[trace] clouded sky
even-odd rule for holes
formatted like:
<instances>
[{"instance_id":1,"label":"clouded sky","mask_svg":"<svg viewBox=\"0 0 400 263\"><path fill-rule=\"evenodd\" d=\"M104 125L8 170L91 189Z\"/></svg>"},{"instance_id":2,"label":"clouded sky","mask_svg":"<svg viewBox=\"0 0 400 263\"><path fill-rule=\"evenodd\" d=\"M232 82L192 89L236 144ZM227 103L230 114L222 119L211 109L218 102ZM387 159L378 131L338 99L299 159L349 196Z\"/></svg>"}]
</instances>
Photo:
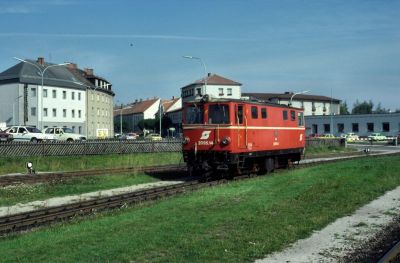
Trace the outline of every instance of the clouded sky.
<instances>
[{"instance_id":1,"label":"clouded sky","mask_svg":"<svg viewBox=\"0 0 400 263\"><path fill-rule=\"evenodd\" d=\"M201 78L205 73L199 61L181 58L184 55L199 56L205 63L208 71L242 83L244 92L277 92L311 90L312 94L330 96L331 92L335 98L347 101L350 108L356 100L371 100L376 104L380 101L385 108L400 109L400 1L381 0L373 1L364 0L322 1L215 0L134 0L130 1L74 0L0 0L0 72L18 63L13 57L35 59L41 55L48 61L56 63L71 62L77 63L80 68L91 67L95 73L109 80L113 85L116 96L115 101L129 102L137 99L157 96L163 98L179 96L181 87Z\"/></svg>"}]
</instances>

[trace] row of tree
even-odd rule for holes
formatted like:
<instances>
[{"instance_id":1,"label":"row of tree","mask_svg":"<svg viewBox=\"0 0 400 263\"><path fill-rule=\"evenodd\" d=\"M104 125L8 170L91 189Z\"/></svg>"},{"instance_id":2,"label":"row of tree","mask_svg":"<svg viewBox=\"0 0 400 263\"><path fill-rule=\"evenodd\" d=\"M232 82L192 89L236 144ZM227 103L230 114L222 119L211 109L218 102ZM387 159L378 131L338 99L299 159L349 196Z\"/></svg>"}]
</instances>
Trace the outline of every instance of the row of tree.
<instances>
[{"instance_id":1,"label":"row of tree","mask_svg":"<svg viewBox=\"0 0 400 263\"><path fill-rule=\"evenodd\" d=\"M353 107L351 111L351 114L368 114L387 113L391 113L391 110L385 108L381 106L381 103L378 103L374 109L374 104L370 99L367 103L367 101L360 102L357 100L353 105ZM340 104L340 114L350 114L346 101L345 101ZM400 112L400 109L396 109L395 112Z\"/></svg>"}]
</instances>

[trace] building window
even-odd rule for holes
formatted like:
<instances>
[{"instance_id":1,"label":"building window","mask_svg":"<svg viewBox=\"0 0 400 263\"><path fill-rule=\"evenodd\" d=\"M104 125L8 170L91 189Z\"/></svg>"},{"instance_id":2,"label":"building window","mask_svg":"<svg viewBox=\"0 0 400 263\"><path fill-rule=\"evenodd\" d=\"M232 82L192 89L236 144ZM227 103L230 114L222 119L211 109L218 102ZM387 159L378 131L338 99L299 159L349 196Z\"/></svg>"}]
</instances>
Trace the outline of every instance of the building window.
<instances>
[{"instance_id":1,"label":"building window","mask_svg":"<svg viewBox=\"0 0 400 263\"><path fill-rule=\"evenodd\" d=\"M97 108L97 116L100 116L100 110L101 109Z\"/></svg>"},{"instance_id":2,"label":"building window","mask_svg":"<svg viewBox=\"0 0 400 263\"><path fill-rule=\"evenodd\" d=\"M75 132L75 126L72 126L72 131Z\"/></svg>"},{"instance_id":3,"label":"building window","mask_svg":"<svg viewBox=\"0 0 400 263\"><path fill-rule=\"evenodd\" d=\"M317 135L318 133L318 125L316 124L312 124L312 130L314 135Z\"/></svg>"},{"instance_id":4,"label":"building window","mask_svg":"<svg viewBox=\"0 0 400 263\"><path fill-rule=\"evenodd\" d=\"M48 97L48 90L47 89L43 89L43 97L46 98Z\"/></svg>"},{"instance_id":5,"label":"building window","mask_svg":"<svg viewBox=\"0 0 400 263\"><path fill-rule=\"evenodd\" d=\"M31 88L31 97L36 97L36 88Z\"/></svg>"},{"instance_id":6,"label":"building window","mask_svg":"<svg viewBox=\"0 0 400 263\"><path fill-rule=\"evenodd\" d=\"M359 124L357 123L352 123L352 132L359 132Z\"/></svg>"},{"instance_id":7,"label":"building window","mask_svg":"<svg viewBox=\"0 0 400 263\"><path fill-rule=\"evenodd\" d=\"M290 115L291 121L295 121L295 111L290 111Z\"/></svg>"},{"instance_id":8,"label":"building window","mask_svg":"<svg viewBox=\"0 0 400 263\"><path fill-rule=\"evenodd\" d=\"M196 96L197 95L201 96L201 88L197 88L196 90L197 92Z\"/></svg>"},{"instance_id":9,"label":"building window","mask_svg":"<svg viewBox=\"0 0 400 263\"><path fill-rule=\"evenodd\" d=\"M344 124L342 123L338 123L337 125L337 129L339 133L344 133Z\"/></svg>"},{"instance_id":10,"label":"building window","mask_svg":"<svg viewBox=\"0 0 400 263\"><path fill-rule=\"evenodd\" d=\"M218 91L219 89L219 96L223 96L224 95L223 88L219 88Z\"/></svg>"},{"instance_id":11,"label":"building window","mask_svg":"<svg viewBox=\"0 0 400 263\"><path fill-rule=\"evenodd\" d=\"M36 107L31 107L31 116L36 116Z\"/></svg>"},{"instance_id":12,"label":"building window","mask_svg":"<svg viewBox=\"0 0 400 263\"><path fill-rule=\"evenodd\" d=\"M78 110L78 118L81 118L81 110Z\"/></svg>"},{"instance_id":13,"label":"building window","mask_svg":"<svg viewBox=\"0 0 400 263\"><path fill-rule=\"evenodd\" d=\"M57 91L56 90L52 90L52 98L56 98L57 96Z\"/></svg>"},{"instance_id":14,"label":"building window","mask_svg":"<svg viewBox=\"0 0 400 263\"><path fill-rule=\"evenodd\" d=\"M330 133L330 124L324 124L324 132L326 133Z\"/></svg>"},{"instance_id":15,"label":"building window","mask_svg":"<svg viewBox=\"0 0 400 263\"><path fill-rule=\"evenodd\" d=\"M75 100L75 92L71 92L71 99L74 100Z\"/></svg>"},{"instance_id":16,"label":"building window","mask_svg":"<svg viewBox=\"0 0 400 263\"><path fill-rule=\"evenodd\" d=\"M261 108L261 115L262 119L266 119L267 117L267 108Z\"/></svg>"},{"instance_id":17,"label":"building window","mask_svg":"<svg viewBox=\"0 0 400 263\"><path fill-rule=\"evenodd\" d=\"M257 119L258 117L258 108L256 106L252 106L251 109L251 114L253 119Z\"/></svg>"},{"instance_id":18,"label":"building window","mask_svg":"<svg viewBox=\"0 0 400 263\"><path fill-rule=\"evenodd\" d=\"M72 115L72 118L75 118L75 110L73 110L71 111Z\"/></svg>"},{"instance_id":19,"label":"building window","mask_svg":"<svg viewBox=\"0 0 400 263\"><path fill-rule=\"evenodd\" d=\"M67 96L66 91L63 91L63 99L66 99Z\"/></svg>"},{"instance_id":20,"label":"building window","mask_svg":"<svg viewBox=\"0 0 400 263\"><path fill-rule=\"evenodd\" d=\"M52 113L53 111L53 117L57 117L57 112L56 108L53 108Z\"/></svg>"},{"instance_id":21,"label":"building window","mask_svg":"<svg viewBox=\"0 0 400 263\"><path fill-rule=\"evenodd\" d=\"M82 126L80 126L78 127L79 133L80 135L82 132Z\"/></svg>"},{"instance_id":22,"label":"building window","mask_svg":"<svg viewBox=\"0 0 400 263\"><path fill-rule=\"evenodd\" d=\"M81 94L82 93L78 92L78 99L80 102L81 98Z\"/></svg>"},{"instance_id":23,"label":"building window","mask_svg":"<svg viewBox=\"0 0 400 263\"><path fill-rule=\"evenodd\" d=\"M232 96L232 88L227 88L227 94L228 96Z\"/></svg>"},{"instance_id":24,"label":"building window","mask_svg":"<svg viewBox=\"0 0 400 263\"><path fill-rule=\"evenodd\" d=\"M63 116L64 118L67 117L67 110L65 109L63 109Z\"/></svg>"},{"instance_id":25,"label":"building window","mask_svg":"<svg viewBox=\"0 0 400 263\"><path fill-rule=\"evenodd\" d=\"M390 130L390 124L387 122L383 122L382 125L382 131L385 132L389 132Z\"/></svg>"},{"instance_id":26,"label":"building window","mask_svg":"<svg viewBox=\"0 0 400 263\"><path fill-rule=\"evenodd\" d=\"M374 132L374 123L367 123L367 131L370 132Z\"/></svg>"},{"instance_id":27,"label":"building window","mask_svg":"<svg viewBox=\"0 0 400 263\"><path fill-rule=\"evenodd\" d=\"M97 94L97 101L101 100L100 99L99 94Z\"/></svg>"},{"instance_id":28,"label":"building window","mask_svg":"<svg viewBox=\"0 0 400 263\"><path fill-rule=\"evenodd\" d=\"M49 116L48 115L48 108L44 108L43 111L44 118L45 117Z\"/></svg>"},{"instance_id":29,"label":"building window","mask_svg":"<svg viewBox=\"0 0 400 263\"><path fill-rule=\"evenodd\" d=\"M283 120L288 120L288 113L285 109L283 112Z\"/></svg>"}]
</instances>

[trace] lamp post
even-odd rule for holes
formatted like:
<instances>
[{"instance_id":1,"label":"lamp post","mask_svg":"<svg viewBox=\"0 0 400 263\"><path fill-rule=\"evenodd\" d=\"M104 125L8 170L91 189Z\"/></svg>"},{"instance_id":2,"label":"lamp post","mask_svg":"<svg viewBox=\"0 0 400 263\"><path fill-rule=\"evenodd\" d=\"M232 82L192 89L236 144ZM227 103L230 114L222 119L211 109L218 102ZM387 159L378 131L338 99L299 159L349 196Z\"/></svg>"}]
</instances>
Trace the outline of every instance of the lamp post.
<instances>
[{"instance_id":1,"label":"lamp post","mask_svg":"<svg viewBox=\"0 0 400 263\"><path fill-rule=\"evenodd\" d=\"M41 80L41 96L40 115L41 119L40 124L42 130L43 128L43 111L42 113L43 107L43 93L44 79L44 75L47 70L48 69L54 67L60 66L64 66L72 63L51 64L53 65L51 65L40 67L36 64L16 57L14 57L14 59L32 65L37 68L40 72ZM38 95L38 102L39 100L39 93ZM38 117L38 124L39 122L39 115Z\"/></svg>"},{"instance_id":2,"label":"lamp post","mask_svg":"<svg viewBox=\"0 0 400 263\"><path fill-rule=\"evenodd\" d=\"M20 98L24 96L22 95L18 96L18 97L14 99L13 106L13 116L12 114L13 118L13 125L16 125L15 120L15 104L18 100L19 101Z\"/></svg>"},{"instance_id":3,"label":"lamp post","mask_svg":"<svg viewBox=\"0 0 400 263\"><path fill-rule=\"evenodd\" d=\"M192 59L199 60L203 66L204 70L205 77L204 84L204 94L207 94L207 76L208 78L206 66L202 59L200 57L188 56L183 56L183 58L190 59Z\"/></svg>"},{"instance_id":4,"label":"lamp post","mask_svg":"<svg viewBox=\"0 0 400 263\"><path fill-rule=\"evenodd\" d=\"M159 115L159 134L161 138L161 126L162 112L162 108L163 108L162 104L162 100L160 98Z\"/></svg>"},{"instance_id":5,"label":"lamp post","mask_svg":"<svg viewBox=\"0 0 400 263\"><path fill-rule=\"evenodd\" d=\"M294 93L293 94L290 98L290 100L288 106L291 106L292 105L292 101L293 97L297 96L295 95L304 94L310 92L310 90L305 90L307 91L303 91Z\"/></svg>"}]
</instances>

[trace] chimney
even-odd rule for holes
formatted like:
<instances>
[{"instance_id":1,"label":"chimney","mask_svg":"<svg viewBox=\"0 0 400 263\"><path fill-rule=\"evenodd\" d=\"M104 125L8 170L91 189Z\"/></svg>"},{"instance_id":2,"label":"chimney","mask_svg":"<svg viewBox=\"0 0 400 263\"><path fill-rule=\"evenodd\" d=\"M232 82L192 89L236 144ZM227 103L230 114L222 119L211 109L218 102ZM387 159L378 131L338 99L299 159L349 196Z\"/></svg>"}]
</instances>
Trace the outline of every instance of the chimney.
<instances>
[{"instance_id":1,"label":"chimney","mask_svg":"<svg viewBox=\"0 0 400 263\"><path fill-rule=\"evenodd\" d=\"M67 67L70 69L77 69L77 64L73 63L69 63L68 65L67 63Z\"/></svg>"},{"instance_id":2,"label":"chimney","mask_svg":"<svg viewBox=\"0 0 400 263\"><path fill-rule=\"evenodd\" d=\"M176 99L174 98L176 97L172 96L172 100Z\"/></svg>"},{"instance_id":3,"label":"chimney","mask_svg":"<svg viewBox=\"0 0 400 263\"><path fill-rule=\"evenodd\" d=\"M93 69L91 68L85 68L84 70L86 74L86 75L91 76L93 76Z\"/></svg>"},{"instance_id":4,"label":"chimney","mask_svg":"<svg viewBox=\"0 0 400 263\"><path fill-rule=\"evenodd\" d=\"M211 75L211 73L208 73L207 76L210 77Z\"/></svg>"},{"instance_id":5,"label":"chimney","mask_svg":"<svg viewBox=\"0 0 400 263\"><path fill-rule=\"evenodd\" d=\"M37 62L38 63L41 65L44 65L45 61L43 57L38 57Z\"/></svg>"}]
</instances>

